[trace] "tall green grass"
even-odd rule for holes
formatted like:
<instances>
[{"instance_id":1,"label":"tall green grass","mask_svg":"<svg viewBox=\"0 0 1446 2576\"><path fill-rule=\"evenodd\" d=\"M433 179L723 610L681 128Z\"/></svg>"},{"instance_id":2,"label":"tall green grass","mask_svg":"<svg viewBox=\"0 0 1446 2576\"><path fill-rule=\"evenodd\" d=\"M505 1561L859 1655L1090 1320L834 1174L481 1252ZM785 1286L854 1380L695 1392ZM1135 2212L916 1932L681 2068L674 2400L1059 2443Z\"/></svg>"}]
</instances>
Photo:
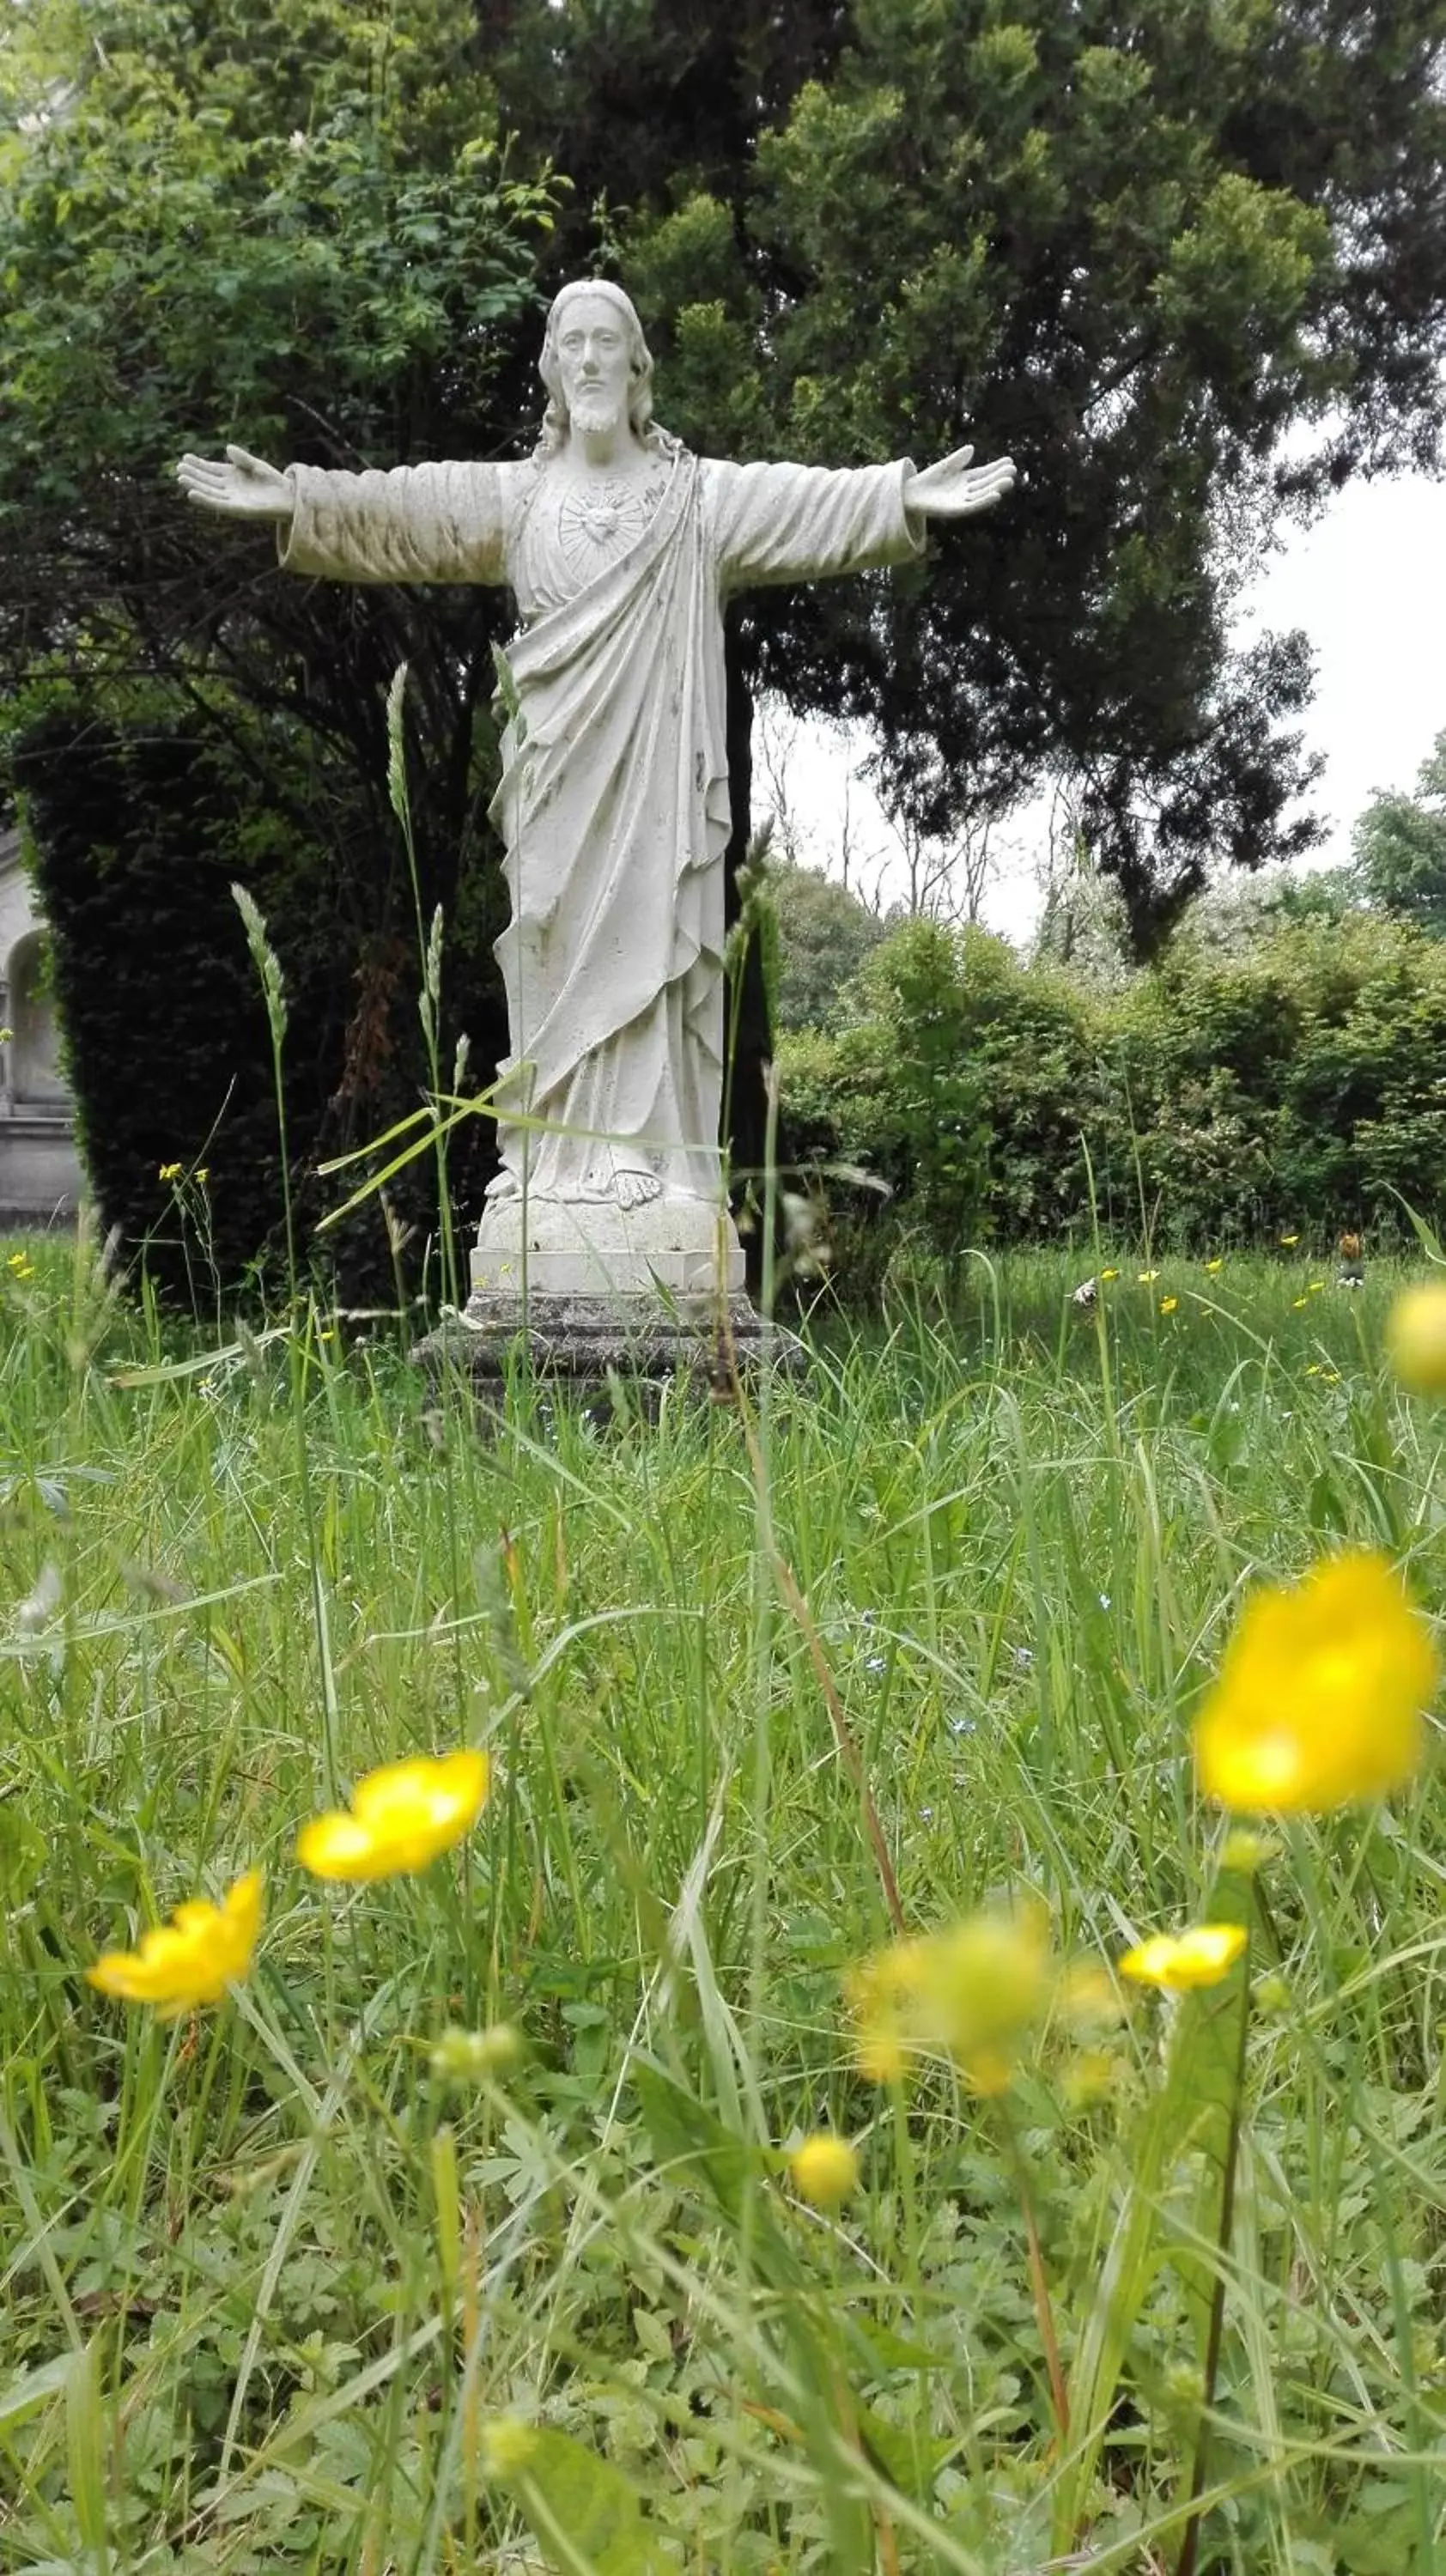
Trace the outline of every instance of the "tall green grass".
<instances>
[{"instance_id":1,"label":"tall green grass","mask_svg":"<svg viewBox=\"0 0 1446 2576\"><path fill-rule=\"evenodd\" d=\"M1215 1884L1221 1828L1194 1798L1187 1723L1252 1572L1292 1573L1340 1541L1385 1548L1433 1609L1444 1599L1439 1416L1394 1392L1377 1357L1391 1276L1352 1296L1292 1259L1124 1271L1087 1313L1057 1257L971 1262L956 1314L903 1300L864 1338L822 1320L808 1382L775 1391L761 1445L735 1407L669 1395L655 1423L524 1392L500 1424L310 1311L273 1339L187 1344L110 1285L85 1241L0 1265L0 2159L0 2565L18 2570L693 2570L1170 2568L1184 2547L1202 2396L1191 2306L1224 2268L1224 2330L1205 2455L1199 2568L1428 2576L1443 2536L1442 1788L1433 1776L1383 1812L1300 1827L1261 1877L1237 2196L1224 2257L1199 2227L1200 2141L1186 2128L1143 2153L1179 2010L1138 2002L1082 2087L1056 2059L1024 2072L1006 2117L937 2074L902 2093L854 2071L840 1980L891 1929L870 1801L912 1926L942 1922L1003 1890L1041 1893L1061 1952L1111 1965L1136 1936L1195 1918ZM467 1740L493 1752L495 1791L470 1843L420 1876L347 1892L304 1881L291 1856L297 1824L374 1764ZM86 1988L93 1956L254 1864L267 1870L268 1920L254 1976L217 2010L164 2028ZM792 2200L778 2151L820 2124L858 2141L864 2190L834 2222ZM505 2022L526 2036L520 2069L459 2084L432 2063L441 2033ZM1045 2336L1074 2387L1106 2324L1122 2338L1095 2424L1055 2420ZM1142 2211L1128 2300L1102 2307L1128 2211ZM1031 2279L1020 2177L1037 2227L1044 2297Z\"/></svg>"}]
</instances>

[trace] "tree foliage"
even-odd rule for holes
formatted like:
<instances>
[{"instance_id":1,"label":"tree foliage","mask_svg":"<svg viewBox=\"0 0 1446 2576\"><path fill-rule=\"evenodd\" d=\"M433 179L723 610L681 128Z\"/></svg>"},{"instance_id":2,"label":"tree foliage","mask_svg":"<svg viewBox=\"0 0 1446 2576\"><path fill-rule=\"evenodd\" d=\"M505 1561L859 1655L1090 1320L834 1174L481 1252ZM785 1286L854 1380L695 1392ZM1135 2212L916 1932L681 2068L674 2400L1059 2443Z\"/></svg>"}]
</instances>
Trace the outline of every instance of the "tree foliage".
<instances>
[{"instance_id":1,"label":"tree foliage","mask_svg":"<svg viewBox=\"0 0 1446 2576\"><path fill-rule=\"evenodd\" d=\"M17 65L0 215L7 401L0 415L0 691L34 688L43 671L120 704L140 679L160 685L170 705L265 796L288 843L314 852L313 918L325 920L335 995L324 1141L345 1146L414 1104L422 1070L411 953L414 904L386 794L385 688L405 659L423 909L442 903L479 1059L503 1052L503 1016L487 950L503 905L484 817L492 780L491 647L505 610L484 593L347 589L280 576L260 541L185 508L172 473L181 449L230 439L286 459L349 466L489 448L499 437L494 402L511 320L536 328L536 263L550 217L551 187L512 171L469 9L459 0L397 0L385 10L320 0L88 0L68 88L55 89L67 12L36 12L52 52L33 61L27 108ZM70 756L78 797L88 801L83 733Z\"/></svg>"},{"instance_id":2,"label":"tree foliage","mask_svg":"<svg viewBox=\"0 0 1446 2576\"><path fill-rule=\"evenodd\" d=\"M775 993L771 996L777 1026L785 1030L822 1025L830 1020L843 994L869 954L886 935L886 923L852 892L817 868L780 864L767 869L767 890L776 916L778 961Z\"/></svg>"},{"instance_id":3,"label":"tree foliage","mask_svg":"<svg viewBox=\"0 0 1446 2576\"><path fill-rule=\"evenodd\" d=\"M1390 792L1376 795L1358 821L1353 834L1354 888L1368 904L1412 922L1435 936L1446 936L1446 733L1442 731L1419 772L1415 797Z\"/></svg>"},{"instance_id":4,"label":"tree foliage","mask_svg":"<svg viewBox=\"0 0 1446 2576\"><path fill-rule=\"evenodd\" d=\"M1070 774L1097 862L1119 878L1141 949L1179 912L1215 855L1247 865L1295 853L1314 836L1289 810L1312 771L1291 724L1308 696L1309 660L1300 638L1267 639L1238 659L1226 647L1226 607L1283 505L1319 495L1361 468L1434 457L1441 416L1439 353L1446 269L1441 0L1134 0L1071 8L1049 0L857 0L841 46L724 185L676 186L671 208L638 207L624 234L626 271L667 331L669 408L686 434L813 457L938 453L967 437L1018 457L1025 481L996 517L938 545L927 573L856 596L798 595L752 611L752 646L765 681L794 703L867 718L882 735L886 784L928 829L948 830L963 810L999 811L1048 766ZM1311 460L1277 473L1271 462L1284 431L1320 424Z\"/></svg>"}]
</instances>

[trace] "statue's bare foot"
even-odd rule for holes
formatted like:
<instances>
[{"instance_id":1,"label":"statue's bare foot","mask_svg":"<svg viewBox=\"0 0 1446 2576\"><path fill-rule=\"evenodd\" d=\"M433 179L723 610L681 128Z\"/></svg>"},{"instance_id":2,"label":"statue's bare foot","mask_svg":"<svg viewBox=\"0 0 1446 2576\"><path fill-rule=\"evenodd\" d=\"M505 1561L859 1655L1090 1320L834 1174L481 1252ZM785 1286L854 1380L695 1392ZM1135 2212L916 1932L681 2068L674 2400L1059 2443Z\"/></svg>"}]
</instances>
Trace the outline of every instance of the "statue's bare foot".
<instances>
[{"instance_id":1,"label":"statue's bare foot","mask_svg":"<svg viewBox=\"0 0 1446 2576\"><path fill-rule=\"evenodd\" d=\"M615 1176L615 1187L618 1204L623 1211L630 1211L656 1199L661 1195L661 1182L650 1173L629 1169L618 1169Z\"/></svg>"}]
</instances>

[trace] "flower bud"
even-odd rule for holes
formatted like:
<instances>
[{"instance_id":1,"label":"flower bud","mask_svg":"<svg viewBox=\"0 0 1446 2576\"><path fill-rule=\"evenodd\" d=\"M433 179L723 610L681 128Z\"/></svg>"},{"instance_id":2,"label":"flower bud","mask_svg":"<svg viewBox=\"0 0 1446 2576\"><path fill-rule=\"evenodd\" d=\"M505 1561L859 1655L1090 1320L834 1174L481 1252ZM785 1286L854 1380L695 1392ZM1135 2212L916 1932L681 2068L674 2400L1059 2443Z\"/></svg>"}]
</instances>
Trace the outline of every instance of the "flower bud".
<instances>
[{"instance_id":1,"label":"flower bud","mask_svg":"<svg viewBox=\"0 0 1446 2576\"><path fill-rule=\"evenodd\" d=\"M538 2448L535 2429L518 2417L500 2415L483 2425L481 2440L483 2467L488 2476L504 2481L526 2471Z\"/></svg>"},{"instance_id":2,"label":"flower bud","mask_svg":"<svg viewBox=\"0 0 1446 2576\"><path fill-rule=\"evenodd\" d=\"M852 2146L845 2140L823 2131L810 2134L789 2156L789 2171L795 2190L804 2201L821 2210L833 2212L857 2191L860 2177L857 2156Z\"/></svg>"},{"instance_id":3,"label":"flower bud","mask_svg":"<svg viewBox=\"0 0 1446 2576\"><path fill-rule=\"evenodd\" d=\"M510 2024L503 2023L475 2033L451 2025L444 2029L431 2052L431 2073L441 2081L460 2084L505 2076L520 2060L524 2051L521 2034Z\"/></svg>"},{"instance_id":4,"label":"flower bud","mask_svg":"<svg viewBox=\"0 0 1446 2576\"><path fill-rule=\"evenodd\" d=\"M1396 1300L1387 1322L1386 1343L1388 1358L1397 1377L1410 1392L1426 1395L1446 1393L1446 1284L1428 1282L1404 1291Z\"/></svg>"}]
</instances>

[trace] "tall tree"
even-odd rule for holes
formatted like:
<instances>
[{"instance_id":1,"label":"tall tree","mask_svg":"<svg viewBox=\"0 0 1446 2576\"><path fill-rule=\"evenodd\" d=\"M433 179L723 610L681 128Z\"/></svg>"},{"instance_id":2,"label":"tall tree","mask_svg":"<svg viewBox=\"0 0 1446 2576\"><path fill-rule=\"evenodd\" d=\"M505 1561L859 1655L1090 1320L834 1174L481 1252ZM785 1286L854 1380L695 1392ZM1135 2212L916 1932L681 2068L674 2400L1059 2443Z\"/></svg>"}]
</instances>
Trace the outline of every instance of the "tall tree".
<instances>
[{"instance_id":1,"label":"tall tree","mask_svg":"<svg viewBox=\"0 0 1446 2576\"><path fill-rule=\"evenodd\" d=\"M767 866L767 887L777 923L775 1018L780 1029L824 1026L830 1020L844 992L871 951L886 937L888 924L856 896L820 869L785 863Z\"/></svg>"},{"instance_id":2,"label":"tall tree","mask_svg":"<svg viewBox=\"0 0 1446 2576\"><path fill-rule=\"evenodd\" d=\"M741 450L858 458L947 449L965 435L1017 455L1026 478L1007 511L938 555L919 581L750 607L741 652L792 705L866 717L883 740L885 783L926 830L1004 809L1045 769L1068 776L1099 865L1120 881L1137 949L1149 948L1221 855L1246 866L1297 852L1317 834L1288 811L1312 773L1291 723L1309 696L1309 659L1300 638L1270 639L1233 658L1225 613L1283 510L1306 507L1355 472L1436 459L1442 415L1441 330L1446 304L1446 121L1441 0L892 0L859 0L786 111L759 109L750 156L723 186L675 181L671 207L635 201L622 230L624 271L666 337L668 405L680 429ZM1285 432L1317 427L1307 461L1276 465Z\"/></svg>"},{"instance_id":3,"label":"tall tree","mask_svg":"<svg viewBox=\"0 0 1446 2576\"><path fill-rule=\"evenodd\" d=\"M1446 936L1446 731L1442 732L1419 770L1415 797L1398 792L1376 794L1354 826L1352 886L1367 904L1410 921L1434 936Z\"/></svg>"},{"instance_id":4,"label":"tall tree","mask_svg":"<svg viewBox=\"0 0 1446 2576\"><path fill-rule=\"evenodd\" d=\"M172 472L182 448L230 439L283 458L351 466L489 449L526 432L496 401L513 323L536 329L536 266L555 196L546 174L513 168L468 0L85 0L40 0L5 67L11 122L0 142L0 347L8 390L0 425L0 698L48 671L121 698L141 680L162 682L177 710L234 756L315 855L314 921L345 1004L335 1036L330 1142L373 1132L419 1080L413 895L387 798L386 689L406 660L421 909L446 906L450 936L481 957L502 902L485 819L494 739L487 713L502 604L480 593L339 590L280 576L265 546L187 511ZM496 989L487 979L466 1013L483 1063L505 1043Z\"/></svg>"}]
</instances>

